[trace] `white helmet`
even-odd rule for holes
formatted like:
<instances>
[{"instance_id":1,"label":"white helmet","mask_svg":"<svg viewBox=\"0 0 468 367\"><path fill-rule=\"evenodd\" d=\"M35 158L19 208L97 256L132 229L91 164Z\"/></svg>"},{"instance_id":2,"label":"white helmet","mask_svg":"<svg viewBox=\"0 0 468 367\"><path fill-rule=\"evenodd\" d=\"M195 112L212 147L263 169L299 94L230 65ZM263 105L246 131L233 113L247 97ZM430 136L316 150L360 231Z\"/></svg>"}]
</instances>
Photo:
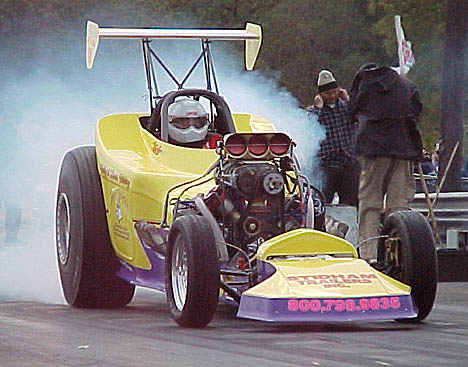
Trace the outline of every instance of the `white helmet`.
<instances>
[{"instance_id":1,"label":"white helmet","mask_svg":"<svg viewBox=\"0 0 468 367\"><path fill-rule=\"evenodd\" d=\"M180 143L188 143L200 141L206 137L208 129L208 115L200 102L189 98L183 98L171 104L168 109L168 114L169 122L168 133L170 138Z\"/></svg>"}]
</instances>

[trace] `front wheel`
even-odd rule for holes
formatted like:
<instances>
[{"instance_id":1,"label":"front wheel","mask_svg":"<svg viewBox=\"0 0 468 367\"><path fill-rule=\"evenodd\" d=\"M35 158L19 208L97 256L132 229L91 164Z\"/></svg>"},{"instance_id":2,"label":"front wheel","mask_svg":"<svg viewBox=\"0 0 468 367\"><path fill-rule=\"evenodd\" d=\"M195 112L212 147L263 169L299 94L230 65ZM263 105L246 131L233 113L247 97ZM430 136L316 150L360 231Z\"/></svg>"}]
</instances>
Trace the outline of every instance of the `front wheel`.
<instances>
[{"instance_id":1,"label":"front wheel","mask_svg":"<svg viewBox=\"0 0 468 367\"><path fill-rule=\"evenodd\" d=\"M220 275L218 254L214 235L208 223L203 217L193 214L189 214L177 218L174 222L169 235L169 244L166 259L166 289L167 301L173 318L181 327L204 327L211 321L216 310L219 294L219 279Z\"/></svg>"},{"instance_id":2,"label":"front wheel","mask_svg":"<svg viewBox=\"0 0 468 367\"><path fill-rule=\"evenodd\" d=\"M426 318L432 309L435 299L437 287L437 255L432 231L429 224L421 213L409 211L401 211L390 214L384 223L382 234L389 237L379 242L378 255L379 270L393 278L411 286L411 294L417 310L417 316L409 321L417 322Z\"/></svg>"}]
</instances>

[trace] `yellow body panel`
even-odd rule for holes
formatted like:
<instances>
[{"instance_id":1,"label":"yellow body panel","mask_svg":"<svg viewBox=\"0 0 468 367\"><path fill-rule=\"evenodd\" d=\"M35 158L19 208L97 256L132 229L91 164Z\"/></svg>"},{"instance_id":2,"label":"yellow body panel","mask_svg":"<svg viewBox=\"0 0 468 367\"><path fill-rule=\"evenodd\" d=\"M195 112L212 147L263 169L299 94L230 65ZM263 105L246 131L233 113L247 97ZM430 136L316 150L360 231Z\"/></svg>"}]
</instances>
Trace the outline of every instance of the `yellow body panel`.
<instances>
[{"instance_id":1,"label":"yellow body panel","mask_svg":"<svg viewBox=\"0 0 468 367\"><path fill-rule=\"evenodd\" d=\"M318 258L312 259L279 261L271 261L272 265L276 268L276 272L269 278L244 292L247 295L254 295L258 297L274 298L299 298L303 297L314 298L335 298L406 295L410 293L410 287L378 272L361 259L348 259Z\"/></svg>"},{"instance_id":2,"label":"yellow body panel","mask_svg":"<svg viewBox=\"0 0 468 367\"><path fill-rule=\"evenodd\" d=\"M358 257L357 252L353 245L345 240L330 234L319 231L303 228L305 229L298 229L284 233L273 238L264 243L259 249L257 253L257 259L266 260L269 256L290 255L311 255L334 254L346 254L356 258Z\"/></svg>"},{"instance_id":3,"label":"yellow body panel","mask_svg":"<svg viewBox=\"0 0 468 367\"><path fill-rule=\"evenodd\" d=\"M352 244L338 237L322 232L309 229L298 229L277 236L267 241L259 248L256 258L272 265L277 270L272 276L244 292L243 294L269 298L299 298L303 297L314 298L335 298L402 295L410 294L410 287L387 276L375 270L365 261L358 258L356 250ZM332 257L337 254L345 257Z\"/></svg>"},{"instance_id":4,"label":"yellow body panel","mask_svg":"<svg viewBox=\"0 0 468 367\"><path fill-rule=\"evenodd\" d=\"M276 128L272 121L268 120L261 116L248 114L234 114L233 117L237 132L275 132Z\"/></svg>"},{"instance_id":5,"label":"yellow body panel","mask_svg":"<svg viewBox=\"0 0 468 367\"><path fill-rule=\"evenodd\" d=\"M169 189L181 183L200 177L219 158L214 150L205 149L187 148L173 145L160 140L141 127L138 114L108 115L98 121L95 133L97 161L103 189L109 231L116 254L133 266L144 269L150 269L151 265L137 237L134 227L136 221L143 220L157 224L162 222L164 199ZM272 123L260 117L246 114L234 114L233 118L237 131L255 131L261 126L272 129L274 128ZM184 196L193 198L198 193L206 193L214 185L213 181L191 188ZM172 191L171 197L177 196L185 187ZM172 208L168 212L168 220L170 224Z\"/></svg>"}]
</instances>

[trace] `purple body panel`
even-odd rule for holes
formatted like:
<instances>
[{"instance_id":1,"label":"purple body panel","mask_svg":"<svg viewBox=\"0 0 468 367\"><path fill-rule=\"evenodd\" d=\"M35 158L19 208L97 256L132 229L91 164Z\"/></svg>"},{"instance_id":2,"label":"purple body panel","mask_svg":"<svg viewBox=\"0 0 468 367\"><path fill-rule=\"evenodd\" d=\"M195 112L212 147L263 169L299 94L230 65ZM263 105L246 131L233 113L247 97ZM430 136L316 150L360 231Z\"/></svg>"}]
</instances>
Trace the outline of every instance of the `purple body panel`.
<instances>
[{"instance_id":1,"label":"purple body panel","mask_svg":"<svg viewBox=\"0 0 468 367\"><path fill-rule=\"evenodd\" d=\"M123 261L121 261L122 266L117 273L118 276L124 280L132 284L165 292L165 258L161 255L156 254L153 250L143 246L147 256L151 264L151 270L146 270L134 267Z\"/></svg>"},{"instance_id":2,"label":"purple body panel","mask_svg":"<svg viewBox=\"0 0 468 367\"><path fill-rule=\"evenodd\" d=\"M259 282L263 281L272 275L276 272L276 269L271 263L260 260L257 260L258 272L258 278Z\"/></svg>"},{"instance_id":3,"label":"purple body panel","mask_svg":"<svg viewBox=\"0 0 468 367\"><path fill-rule=\"evenodd\" d=\"M398 299L399 307L386 309L380 308L376 310L360 310L358 306L358 310L351 311L345 310L337 311L333 305L328 312L324 306L327 304L334 305L337 302L343 302L347 299L276 299L242 295L240 306L237 315L238 317L271 322L325 322L348 321L383 320L399 319L416 317L417 314L410 295L391 297L393 299ZM366 304L371 298L350 298L348 302L357 305L365 299ZM309 306L313 302L323 305L320 309L315 311ZM390 297L373 297L372 300L388 300ZM297 306L301 301L304 307L291 307L291 304Z\"/></svg>"}]
</instances>

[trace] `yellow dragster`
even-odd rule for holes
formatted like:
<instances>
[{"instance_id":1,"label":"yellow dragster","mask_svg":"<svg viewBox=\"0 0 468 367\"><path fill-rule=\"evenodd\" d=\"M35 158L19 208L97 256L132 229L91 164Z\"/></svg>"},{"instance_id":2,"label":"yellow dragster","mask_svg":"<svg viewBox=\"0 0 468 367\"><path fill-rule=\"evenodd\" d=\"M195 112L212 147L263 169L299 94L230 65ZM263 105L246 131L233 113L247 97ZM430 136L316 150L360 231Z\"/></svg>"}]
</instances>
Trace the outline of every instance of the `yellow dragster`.
<instances>
[{"instance_id":1,"label":"yellow dragster","mask_svg":"<svg viewBox=\"0 0 468 367\"><path fill-rule=\"evenodd\" d=\"M417 321L427 318L434 301L437 281L435 249L430 227L422 216L411 212L394 213L385 220L379 244L379 255L376 263L371 265L359 258L357 249L349 242L324 230L325 206L321 192L310 184L300 169L294 153L294 143L286 133L276 131L273 123L257 115L232 113L226 101L209 85L216 85L210 46L215 40L244 40L246 48L246 69L253 68L261 43L261 27L250 23L242 30L100 28L97 24L88 21L86 60L88 68L92 66L100 38L136 38L142 40L150 98L150 115L124 114L105 116L97 122L94 146L78 147L66 153L61 163L56 204L56 247L62 286L67 302L76 307L118 307L127 305L132 299L136 285L165 292L171 315L178 324L185 327L203 327L211 321L220 300L238 305L238 317L274 322L314 322L403 319ZM188 89L173 76L178 88L159 97L156 92L153 61L162 62L150 44L157 38L184 38L201 40L201 53L196 62L204 61L207 83L207 88ZM182 98L197 100L210 107L208 137L211 146L183 146L171 140L169 133L169 106Z\"/></svg>"}]
</instances>

